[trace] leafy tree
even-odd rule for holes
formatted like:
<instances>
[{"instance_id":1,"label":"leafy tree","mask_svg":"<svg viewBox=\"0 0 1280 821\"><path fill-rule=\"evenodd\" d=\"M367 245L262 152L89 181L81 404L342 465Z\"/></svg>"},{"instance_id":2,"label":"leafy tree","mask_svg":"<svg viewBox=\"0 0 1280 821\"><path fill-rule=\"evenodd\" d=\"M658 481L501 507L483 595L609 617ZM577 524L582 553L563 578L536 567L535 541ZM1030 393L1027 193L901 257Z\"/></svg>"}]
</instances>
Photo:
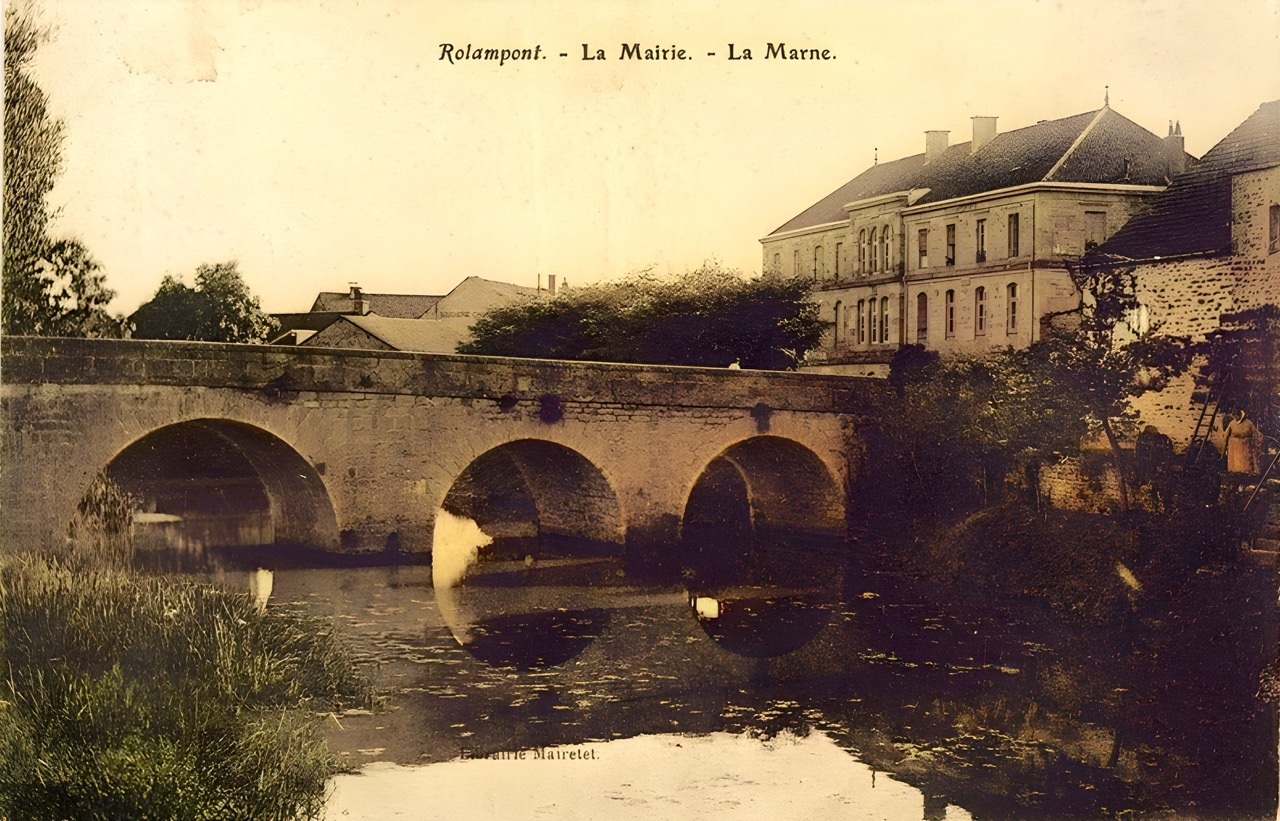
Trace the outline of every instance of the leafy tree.
<instances>
[{"instance_id":1,"label":"leafy tree","mask_svg":"<svg viewBox=\"0 0 1280 821\"><path fill-rule=\"evenodd\" d=\"M258 298L250 293L239 272L236 261L211 265L202 265L197 268L194 289L169 275L165 277L152 299L145 303L130 317L136 338L214 341L221 342L264 342L276 330L277 322L261 310Z\"/></svg>"},{"instance_id":2,"label":"leafy tree","mask_svg":"<svg viewBox=\"0 0 1280 821\"><path fill-rule=\"evenodd\" d=\"M40 43L48 37L48 32L37 25L26 5L14 2L5 6L4 59L5 83L3 233L3 296L0 300L0 326L4 333L70 336L121 336L125 328L122 319L109 316L104 308L115 294L105 287L105 278L84 247L74 240L52 240L47 232L50 213L45 198L54 186L61 162L62 122L49 116L46 95L29 76L29 65Z\"/></svg>"},{"instance_id":3,"label":"leafy tree","mask_svg":"<svg viewBox=\"0 0 1280 821\"><path fill-rule=\"evenodd\" d=\"M709 264L671 280L644 271L618 281L567 290L550 299L528 301L490 311L471 326L473 340L458 347L459 352L472 354L723 367L736 361L745 368L793 369L806 352L819 344L826 325L818 316L818 306L809 299L811 285L805 281L742 277L740 272Z\"/></svg>"}]
</instances>

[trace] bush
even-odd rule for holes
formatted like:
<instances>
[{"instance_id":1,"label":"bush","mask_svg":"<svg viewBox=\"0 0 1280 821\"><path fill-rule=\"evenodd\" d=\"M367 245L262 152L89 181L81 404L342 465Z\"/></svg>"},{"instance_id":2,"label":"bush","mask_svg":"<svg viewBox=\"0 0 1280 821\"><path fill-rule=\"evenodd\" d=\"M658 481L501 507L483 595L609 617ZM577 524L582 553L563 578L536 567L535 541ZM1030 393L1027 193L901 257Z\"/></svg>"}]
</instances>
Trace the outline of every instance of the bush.
<instances>
[{"instance_id":1,"label":"bush","mask_svg":"<svg viewBox=\"0 0 1280 821\"><path fill-rule=\"evenodd\" d=\"M143 577L113 569L76 570L59 561L10 558L0 569L0 817L40 819L205 818L279 819L317 816L323 806L326 781L336 768L313 718L314 710L331 710L367 697L366 689L324 623L283 609L260 610L249 597L190 582Z\"/></svg>"}]
</instances>

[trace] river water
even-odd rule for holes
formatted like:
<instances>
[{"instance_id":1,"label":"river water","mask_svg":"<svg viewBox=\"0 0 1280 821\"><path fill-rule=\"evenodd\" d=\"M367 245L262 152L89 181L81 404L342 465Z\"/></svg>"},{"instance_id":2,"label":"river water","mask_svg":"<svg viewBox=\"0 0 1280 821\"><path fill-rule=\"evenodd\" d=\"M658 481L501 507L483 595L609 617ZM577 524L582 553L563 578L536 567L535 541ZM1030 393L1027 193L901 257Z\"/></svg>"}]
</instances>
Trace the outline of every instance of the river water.
<instances>
[{"instance_id":1,"label":"river water","mask_svg":"<svg viewBox=\"0 0 1280 821\"><path fill-rule=\"evenodd\" d=\"M1183 613L1137 613L1117 629L1066 628L1034 600L992 601L927 590L918 580L862 565L838 550L817 560L783 552L766 576L741 572L713 580L688 571L681 583L637 585L613 556L571 550L522 556L518 548L499 552L464 584L437 586L427 564L319 567L280 560L270 573L223 570L222 583L270 590L268 602L331 617L382 697L377 709L328 718L329 744L353 770L335 779L327 818L747 818L1276 817L1276 710L1258 696L1259 677L1275 636L1275 575L1271 568L1240 567L1197 574Z\"/></svg>"}]
</instances>

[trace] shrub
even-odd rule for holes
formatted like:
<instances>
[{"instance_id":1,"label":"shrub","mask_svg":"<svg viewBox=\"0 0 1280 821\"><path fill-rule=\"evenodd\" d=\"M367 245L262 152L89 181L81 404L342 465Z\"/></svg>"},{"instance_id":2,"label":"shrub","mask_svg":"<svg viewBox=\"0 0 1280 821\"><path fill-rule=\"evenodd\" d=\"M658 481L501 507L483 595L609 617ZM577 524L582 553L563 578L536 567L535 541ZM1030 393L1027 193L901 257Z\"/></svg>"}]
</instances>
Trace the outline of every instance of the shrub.
<instances>
[{"instance_id":1,"label":"shrub","mask_svg":"<svg viewBox=\"0 0 1280 821\"><path fill-rule=\"evenodd\" d=\"M41 819L204 818L279 819L319 815L334 763L316 726L314 713L367 698L366 689L325 623L282 608L260 610L249 597L191 582L139 576L113 569L86 570L44 558L7 559L0 571L0 817Z\"/></svg>"}]
</instances>

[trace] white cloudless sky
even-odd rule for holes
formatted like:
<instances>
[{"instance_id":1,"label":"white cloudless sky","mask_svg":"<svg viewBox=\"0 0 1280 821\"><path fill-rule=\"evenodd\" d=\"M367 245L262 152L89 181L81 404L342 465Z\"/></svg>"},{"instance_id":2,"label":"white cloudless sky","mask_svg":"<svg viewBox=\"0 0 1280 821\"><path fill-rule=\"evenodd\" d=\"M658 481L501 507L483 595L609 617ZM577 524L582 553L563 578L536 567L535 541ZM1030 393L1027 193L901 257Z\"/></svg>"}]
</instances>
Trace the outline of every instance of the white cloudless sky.
<instances>
[{"instance_id":1,"label":"white cloudless sky","mask_svg":"<svg viewBox=\"0 0 1280 821\"><path fill-rule=\"evenodd\" d=\"M1188 150L1199 157L1266 100L1280 98L1280 0L905 0L898 2L587 0L41 0L37 14L55 33L38 53L34 73L66 127L63 173L50 201L60 211L54 232L79 238L102 264L124 313L151 297L164 274L191 276L197 265L234 259L268 311L306 310L319 290L343 290L353 281L372 292L444 293L468 274L532 285L541 273L584 284L646 267L677 273L711 258L751 273L760 270L760 238L873 163L921 152L926 129L950 129L953 142L969 139L971 115L996 115L1002 131L1099 108L1108 85L1112 108L1159 134L1180 119ZM546 60L507 63L441 60L443 43L501 48L542 47ZM761 59L768 42L831 50L835 60L799 62ZM689 61L621 61L620 44L688 49ZM729 44L753 51L754 61L728 61ZM605 61L582 61L583 44L606 51Z\"/></svg>"}]
</instances>

